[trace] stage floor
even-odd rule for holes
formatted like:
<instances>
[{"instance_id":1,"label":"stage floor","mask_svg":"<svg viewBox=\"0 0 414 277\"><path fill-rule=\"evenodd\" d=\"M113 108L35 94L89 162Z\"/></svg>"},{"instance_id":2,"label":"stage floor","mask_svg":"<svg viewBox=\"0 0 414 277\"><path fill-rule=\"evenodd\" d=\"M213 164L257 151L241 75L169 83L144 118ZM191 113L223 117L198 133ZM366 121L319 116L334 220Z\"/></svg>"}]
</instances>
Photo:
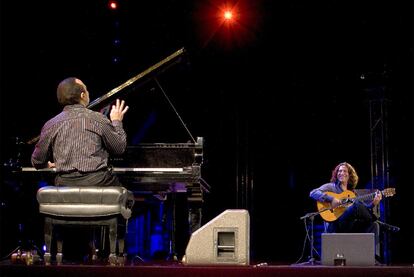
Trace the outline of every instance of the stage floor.
<instances>
[{"instance_id":1,"label":"stage floor","mask_svg":"<svg viewBox=\"0 0 414 277\"><path fill-rule=\"evenodd\" d=\"M147 264L118 266L100 265L80 265L70 264L45 266L43 265L34 265L12 264L8 261L0 264L0 277L21 276L43 276L75 276L73 277L109 276L113 277L118 276L127 277L131 276L166 277L191 277L202 276L244 277L257 276L261 277L274 276L293 276L297 277L304 276L333 277L346 277L359 276L363 277L382 276L414 277L414 265L358 267L354 266L346 266L340 267L312 265L267 265L231 266L216 266L212 265L194 266L184 265L180 263L153 263Z\"/></svg>"}]
</instances>

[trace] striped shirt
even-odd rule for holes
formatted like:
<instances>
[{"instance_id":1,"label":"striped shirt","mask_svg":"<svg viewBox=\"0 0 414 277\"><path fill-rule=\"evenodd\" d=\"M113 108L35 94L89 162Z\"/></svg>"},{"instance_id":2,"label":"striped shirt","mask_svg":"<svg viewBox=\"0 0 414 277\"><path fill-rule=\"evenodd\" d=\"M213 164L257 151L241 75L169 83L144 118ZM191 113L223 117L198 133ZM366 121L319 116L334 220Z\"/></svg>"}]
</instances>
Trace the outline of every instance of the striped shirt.
<instances>
[{"instance_id":1,"label":"striped shirt","mask_svg":"<svg viewBox=\"0 0 414 277\"><path fill-rule=\"evenodd\" d=\"M31 158L32 165L37 169L48 167L48 161L54 161L57 172L94 172L108 167L108 155L120 155L125 151L126 145L126 134L123 128L122 121L116 120L112 122L102 114L88 109L79 104L65 106L62 112L53 118L46 122L42 129L39 141L36 145Z\"/></svg>"}]
</instances>

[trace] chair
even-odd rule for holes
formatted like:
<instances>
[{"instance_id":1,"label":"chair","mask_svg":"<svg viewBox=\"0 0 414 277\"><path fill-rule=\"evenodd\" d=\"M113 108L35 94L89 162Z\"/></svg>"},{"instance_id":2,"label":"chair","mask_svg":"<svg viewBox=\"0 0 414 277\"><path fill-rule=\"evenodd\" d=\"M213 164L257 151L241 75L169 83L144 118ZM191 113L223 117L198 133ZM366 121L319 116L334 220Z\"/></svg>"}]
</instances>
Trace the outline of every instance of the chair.
<instances>
[{"instance_id":1,"label":"chair","mask_svg":"<svg viewBox=\"0 0 414 277\"><path fill-rule=\"evenodd\" d=\"M51 265L51 246L53 235L53 230L55 225L76 225L99 226L106 226L109 230L109 242L110 254L108 260L111 265L124 264L124 259L123 255L124 247L124 236L118 236L118 226L121 220L128 220L131 215L131 210L134 203L133 193L122 187L115 186L101 187L46 186L41 188L37 192L37 200L39 204L39 212L44 215L44 237L46 248L44 256L44 261L46 265ZM56 261L58 265L62 263L63 257L62 250L62 241L57 239L57 248ZM118 257L116 251L118 243Z\"/></svg>"},{"instance_id":2,"label":"chair","mask_svg":"<svg viewBox=\"0 0 414 277\"><path fill-rule=\"evenodd\" d=\"M380 256L379 255L380 251L380 236L379 238L380 226L378 220L377 220L373 222L374 228L373 226L373 231L375 238L375 243L376 255ZM377 190L375 189L355 189L355 195L360 196L373 193ZM379 206L376 206L372 211L374 216L378 218L380 217L379 212L380 214ZM324 229L324 233L327 233L328 231L329 226L329 222L325 221L323 221Z\"/></svg>"}]
</instances>

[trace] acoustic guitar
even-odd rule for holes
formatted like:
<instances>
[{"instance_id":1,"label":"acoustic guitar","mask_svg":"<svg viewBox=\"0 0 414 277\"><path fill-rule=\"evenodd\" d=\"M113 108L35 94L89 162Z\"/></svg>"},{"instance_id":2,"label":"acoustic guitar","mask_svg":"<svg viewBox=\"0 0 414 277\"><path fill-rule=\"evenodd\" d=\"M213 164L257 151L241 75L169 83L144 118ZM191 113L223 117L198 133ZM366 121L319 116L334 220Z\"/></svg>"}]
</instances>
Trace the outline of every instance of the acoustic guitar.
<instances>
[{"instance_id":1,"label":"acoustic guitar","mask_svg":"<svg viewBox=\"0 0 414 277\"><path fill-rule=\"evenodd\" d=\"M325 193L338 199L342 202L337 208L332 208L330 202L323 202L317 201L317 207L318 211L321 216L325 221L332 222L338 219L345 212L347 208L351 206L358 200L365 201L370 199L374 199L376 192L365 194L360 196L356 196L355 193L349 190L347 190L339 194L331 192L325 192ZM387 188L379 192L384 196L382 197L389 197L395 195L395 188Z\"/></svg>"}]
</instances>

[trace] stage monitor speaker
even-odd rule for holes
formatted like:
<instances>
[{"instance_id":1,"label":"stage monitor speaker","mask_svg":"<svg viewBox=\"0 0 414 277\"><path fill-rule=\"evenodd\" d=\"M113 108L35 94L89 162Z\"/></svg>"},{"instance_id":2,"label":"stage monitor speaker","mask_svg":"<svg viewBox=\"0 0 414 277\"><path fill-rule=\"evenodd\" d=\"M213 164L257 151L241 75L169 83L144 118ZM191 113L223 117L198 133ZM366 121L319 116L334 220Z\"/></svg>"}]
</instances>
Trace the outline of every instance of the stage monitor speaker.
<instances>
[{"instance_id":1,"label":"stage monitor speaker","mask_svg":"<svg viewBox=\"0 0 414 277\"><path fill-rule=\"evenodd\" d=\"M250 257L250 219L248 211L243 209L228 209L210 221L192 234L188 243L183 261L184 264L197 264L201 265L205 264L224 265L249 265Z\"/></svg>"},{"instance_id":2,"label":"stage monitor speaker","mask_svg":"<svg viewBox=\"0 0 414 277\"><path fill-rule=\"evenodd\" d=\"M322 265L327 265L329 266L334 265L339 262L340 265L362 266L371 266L375 265L375 242L374 233L321 233L322 255L321 259Z\"/></svg>"}]
</instances>

